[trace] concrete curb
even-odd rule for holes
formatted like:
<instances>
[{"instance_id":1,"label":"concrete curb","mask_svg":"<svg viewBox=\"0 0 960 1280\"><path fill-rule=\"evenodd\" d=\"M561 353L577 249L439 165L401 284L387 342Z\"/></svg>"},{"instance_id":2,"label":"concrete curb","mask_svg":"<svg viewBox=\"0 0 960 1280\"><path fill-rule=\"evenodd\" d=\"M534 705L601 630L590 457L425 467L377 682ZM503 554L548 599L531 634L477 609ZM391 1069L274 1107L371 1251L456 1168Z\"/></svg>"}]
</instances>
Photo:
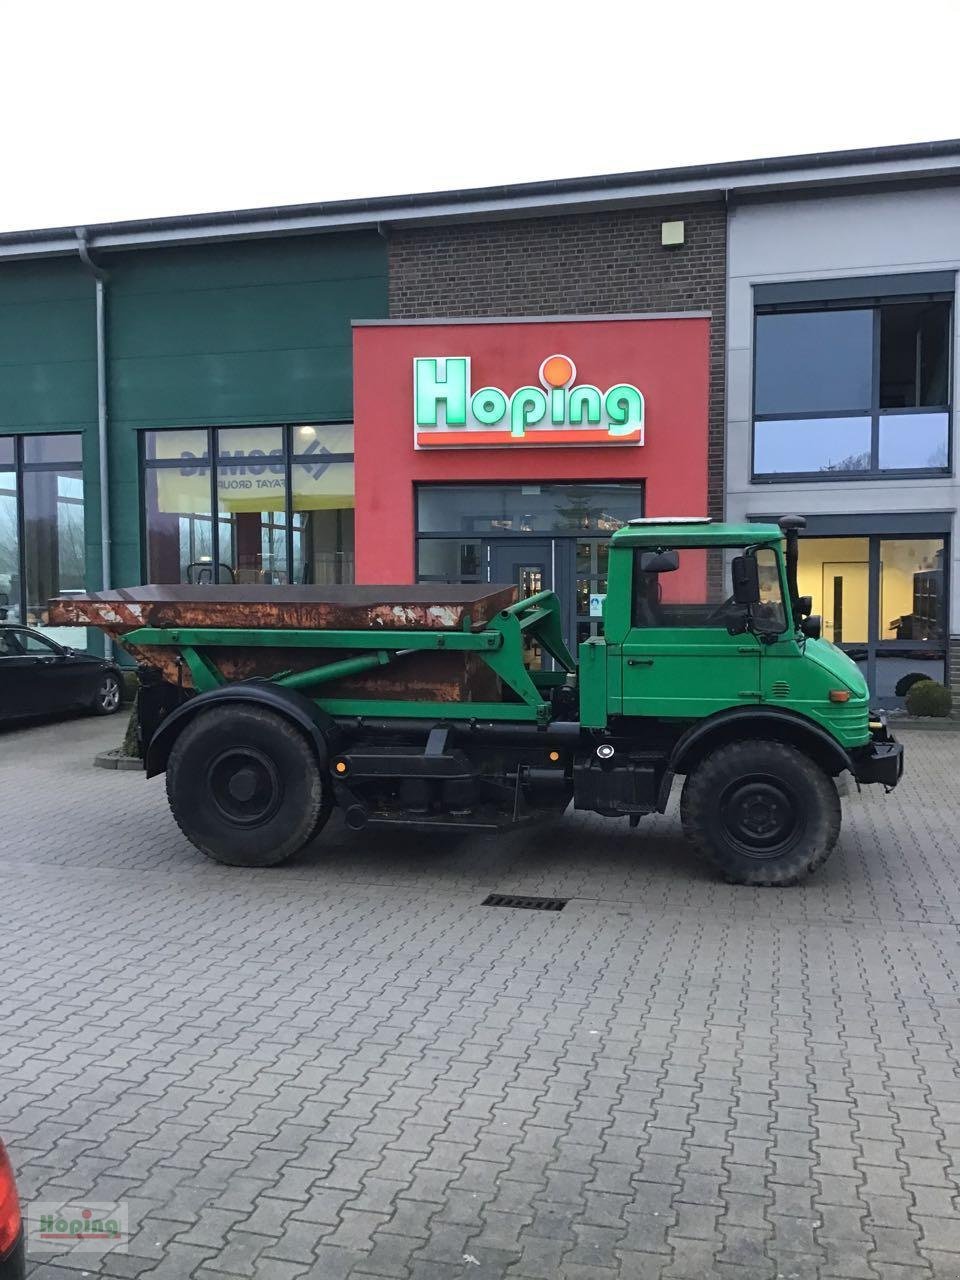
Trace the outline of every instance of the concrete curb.
<instances>
[{"instance_id":1,"label":"concrete curb","mask_svg":"<svg viewBox=\"0 0 960 1280\"><path fill-rule=\"evenodd\" d=\"M94 758L94 767L124 771L142 771L143 763L139 758L126 756L118 748L99 753Z\"/></svg>"}]
</instances>

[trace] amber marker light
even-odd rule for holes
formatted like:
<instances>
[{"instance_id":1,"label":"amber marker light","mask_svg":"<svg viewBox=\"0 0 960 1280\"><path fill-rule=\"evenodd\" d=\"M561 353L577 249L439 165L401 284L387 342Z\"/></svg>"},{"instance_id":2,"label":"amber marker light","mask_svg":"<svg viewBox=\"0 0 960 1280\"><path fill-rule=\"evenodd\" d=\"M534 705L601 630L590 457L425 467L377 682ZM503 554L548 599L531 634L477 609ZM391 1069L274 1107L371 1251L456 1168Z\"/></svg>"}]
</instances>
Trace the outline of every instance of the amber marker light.
<instances>
[{"instance_id":1,"label":"amber marker light","mask_svg":"<svg viewBox=\"0 0 960 1280\"><path fill-rule=\"evenodd\" d=\"M347 766L345 762L339 759L335 764L334 768L337 773L343 775L347 770Z\"/></svg>"},{"instance_id":2,"label":"amber marker light","mask_svg":"<svg viewBox=\"0 0 960 1280\"><path fill-rule=\"evenodd\" d=\"M560 757L560 753L554 750L549 752L549 757L550 761L555 762L559 761Z\"/></svg>"},{"instance_id":3,"label":"amber marker light","mask_svg":"<svg viewBox=\"0 0 960 1280\"><path fill-rule=\"evenodd\" d=\"M829 700L834 703L846 703L850 698L850 692L847 690L834 689L829 691Z\"/></svg>"}]
</instances>

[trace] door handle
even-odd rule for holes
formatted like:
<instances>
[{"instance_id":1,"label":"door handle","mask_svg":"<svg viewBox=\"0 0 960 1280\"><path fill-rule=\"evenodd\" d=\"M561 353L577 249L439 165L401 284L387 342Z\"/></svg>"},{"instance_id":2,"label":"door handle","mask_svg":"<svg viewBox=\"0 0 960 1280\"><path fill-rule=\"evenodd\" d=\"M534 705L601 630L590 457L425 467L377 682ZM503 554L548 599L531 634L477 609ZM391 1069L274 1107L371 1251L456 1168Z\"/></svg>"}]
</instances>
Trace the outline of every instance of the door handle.
<instances>
[{"instance_id":1,"label":"door handle","mask_svg":"<svg viewBox=\"0 0 960 1280\"><path fill-rule=\"evenodd\" d=\"M627 666L653 666L653 658L631 658L633 657L627 659Z\"/></svg>"}]
</instances>

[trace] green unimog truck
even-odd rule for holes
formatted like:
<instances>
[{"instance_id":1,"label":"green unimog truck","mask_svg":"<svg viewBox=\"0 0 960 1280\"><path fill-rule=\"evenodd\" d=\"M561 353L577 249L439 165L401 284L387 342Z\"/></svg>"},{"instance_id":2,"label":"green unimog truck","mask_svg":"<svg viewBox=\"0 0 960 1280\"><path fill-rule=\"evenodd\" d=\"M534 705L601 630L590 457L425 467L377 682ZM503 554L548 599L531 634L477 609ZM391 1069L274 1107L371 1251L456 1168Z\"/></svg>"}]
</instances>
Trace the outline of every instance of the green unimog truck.
<instances>
[{"instance_id":1,"label":"green unimog truck","mask_svg":"<svg viewBox=\"0 0 960 1280\"><path fill-rule=\"evenodd\" d=\"M350 828L401 826L435 831L492 832L569 807L631 822L666 808L674 779L683 777L680 810L685 835L727 879L749 885L791 885L823 864L836 842L842 820L838 778L895 787L903 771L903 750L869 708L867 684L852 660L821 637L810 599L797 595L798 517L784 517L780 525L722 524L699 518L635 519L611 536L602 634L583 641L575 661L562 636L560 602L550 590L517 601L515 588L490 585L394 587L144 587L61 598L50 605L53 624L95 624L112 634L140 661L139 733L148 778L165 772L170 806L181 829L200 851L219 862L250 867L281 863L314 838L337 807Z\"/></svg>"}]
</instances>

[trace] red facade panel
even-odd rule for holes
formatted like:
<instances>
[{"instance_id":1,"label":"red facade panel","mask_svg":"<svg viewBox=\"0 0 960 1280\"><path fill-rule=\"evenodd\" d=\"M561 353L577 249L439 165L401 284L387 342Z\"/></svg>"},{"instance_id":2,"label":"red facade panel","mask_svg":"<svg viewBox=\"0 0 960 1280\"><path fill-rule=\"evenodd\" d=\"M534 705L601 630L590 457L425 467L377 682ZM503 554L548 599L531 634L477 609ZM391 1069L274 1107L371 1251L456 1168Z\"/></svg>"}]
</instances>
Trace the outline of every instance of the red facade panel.
<instances>
[{"instance_id":1,"label":"red facade panel","mask_svg":"<svg viewBox=\"0 0 960 1280\"><path fill-rule=\"evenodd\" d=\"M709 358L709 318L679 315L675 317L526 322L363 324L354 329L354 379L356 488L356 581L397 584L415 580L415 486L428 483L645 482L645 515L707 514ZM549 356L566 355L577 369L573 387L593 386L601 392L626 384L640 389L645 407L641 444L627 423L610 434L566 425L547 430L547 422L518 436L509 432L509 419L477 434L480 447L463 447L463 431L452 430L449 445L422 437L417 448L414 414L414 360L470 357L470 388L500 388L507 399L521 388L542 388L548 398L554 366L542 369ZM579 439L591 441L568 445L558 440Z\"/></svg>"}]
</instances>

